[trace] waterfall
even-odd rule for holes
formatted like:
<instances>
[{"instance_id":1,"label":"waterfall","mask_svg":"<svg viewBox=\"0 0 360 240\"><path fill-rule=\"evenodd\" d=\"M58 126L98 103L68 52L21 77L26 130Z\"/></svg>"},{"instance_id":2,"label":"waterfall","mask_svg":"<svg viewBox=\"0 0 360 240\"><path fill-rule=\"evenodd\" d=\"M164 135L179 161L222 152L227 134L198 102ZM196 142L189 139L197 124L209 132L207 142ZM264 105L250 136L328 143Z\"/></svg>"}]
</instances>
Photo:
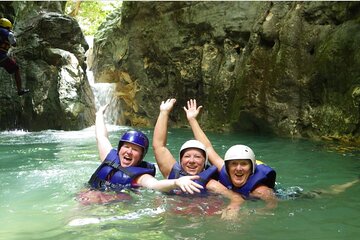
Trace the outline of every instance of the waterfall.
<instances>
[{"instance_id":1,"label":"waterfall","mask_svg":"<svg viewBox=\"0 0 360 240\"><path fill-rule=\"evenodd\" d=\"M121 108L119 100L114 96L114 93L116 85L115 83L94 83L94 80L93 75L91 71L87 71L87 75L89 82L94 94L95 102L96 109L100 109L98 108L106 104L110 104L109 105L106 111L105 118L106 122L110 124L120 124L119 119Z\"/></svg>"},{"instance_id":2,"label":"waterfall","mask_svg":"<svg viewBox=\"0 0 360 240\"><path fill-rule=\"evenodd\" d=\"M109 105L106 111L105 117L105 121L110 124L120 125L124 122L120 120L122 115L121 105L119 100L114 94L116 86L116 83L96 83L92 72L89 68L89 62L86 63L88 67L86 71L87 76L88 80L93 92L95 100L95 106L97 110L102 106L109 103ZM93 37L87 36L86 40L89 46L89 50L87 51L86 55L92 54ZM88 61L91 58L87 57Z\"/></svg>"}]
</instances>

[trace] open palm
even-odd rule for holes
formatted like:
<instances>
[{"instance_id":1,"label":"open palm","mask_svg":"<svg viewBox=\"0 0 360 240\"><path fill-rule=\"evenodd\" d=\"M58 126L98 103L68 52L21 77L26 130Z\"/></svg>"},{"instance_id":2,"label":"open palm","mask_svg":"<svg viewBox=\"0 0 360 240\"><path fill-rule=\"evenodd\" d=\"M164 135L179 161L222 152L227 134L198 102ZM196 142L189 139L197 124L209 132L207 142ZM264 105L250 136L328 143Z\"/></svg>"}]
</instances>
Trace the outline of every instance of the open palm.
<instances>
[{"instance_id":1,"label":"open palm","mask_svg":"<svg viewBox=\"0 0 360 240\"><path fill-rule=\"evenodd\" d=\"M171 111L175 103L176 103L176 99L172 98L173 99L167 99L166 101L162 101L162 102L160 106L160 111Z\"/></svg>"},{"instance_id":2,"label":"open palm","mask_svg":"<svg viewBox=\"0 0 360 240\"><path fill-rule=\"evenodd\" d=\"M201 106L197 107L197 104L195 99L189 99L191 100L187 101L187 109L185 106L184 108L188 120L194 118L196 118L199 113L201 108L203 107Z\"/></svg>"}]
</instances>

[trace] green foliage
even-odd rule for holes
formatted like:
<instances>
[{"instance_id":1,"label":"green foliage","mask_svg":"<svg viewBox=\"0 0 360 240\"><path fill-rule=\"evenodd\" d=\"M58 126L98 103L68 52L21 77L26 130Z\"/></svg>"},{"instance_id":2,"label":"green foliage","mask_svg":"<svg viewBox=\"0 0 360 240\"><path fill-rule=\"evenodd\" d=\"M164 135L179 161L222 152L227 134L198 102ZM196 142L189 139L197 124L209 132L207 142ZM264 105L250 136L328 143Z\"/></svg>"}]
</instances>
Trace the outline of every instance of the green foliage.
<instances>
[{"instance_id":1,"label":"green foliage","mask_svg":"<svg viewBox=\"0 0 360 240\"><path fill-rule=\"evenodd\" d=\"M79 5L79 1L69 0L66 5L65 13L73 16L78 22L85 36L93 36L96 32L101 23L104 22L108 14L112 12L115 9L121 7L122 1L118 0L96 1L80 1L81 3Z\"/></svg>"}]
</instances>

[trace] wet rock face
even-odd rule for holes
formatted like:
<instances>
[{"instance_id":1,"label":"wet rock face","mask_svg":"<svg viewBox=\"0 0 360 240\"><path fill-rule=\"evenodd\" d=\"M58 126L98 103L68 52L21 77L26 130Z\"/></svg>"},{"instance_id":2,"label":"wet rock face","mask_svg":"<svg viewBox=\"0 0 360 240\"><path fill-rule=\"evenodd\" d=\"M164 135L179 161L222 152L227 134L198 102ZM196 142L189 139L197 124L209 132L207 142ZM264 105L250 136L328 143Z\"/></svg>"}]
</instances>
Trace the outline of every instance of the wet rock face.
<instances>
[{"instance_id":1,"label":"wet rock face","mask_svg":"<svg viewBox=\"0 0 360 240\"><path fill-rule=\"evenodd\" d=\"M67 16L62 13L64 3L54 2L31 2L19 3L7 4L8 13L12 9L19 14L14 17L15 26L14 30L17 40L17 47L11 49L11 53L16 59L20 67L23 85L30 89L31 93L21 97L17 97L13 77L4 71L0 72L3 86L0 90L0 102L1 106L0 117L0 129L7 129L22 128L30 130L55 129L73 130L84 128L93 124L95 116L94 97L86 77L85 51L88 47L78 23L72 18Z\"/></svg>"},{"instance_id":2,"label":"wet rock face","mask_svg":"<svg viewBox=\"0 0 360 240\"><path fill-rule=\"evenodd\" d=\"M116 82L120 91L119 98L123 101L125 121L134 124L133 119L141 119L140 124L152 125L156 118L160 101L170 97L177 97L177 106L171 116L172 122L179 126L187 123L182 108L189 98L196 98L204 107L200 120L202 125L213 129L224 130L233 129L256 132L274 133L281 136L306 137L315 138L325 136L359 139L359 87L360 83L359 52L360 33L359 29L360 3L356 2L240 2L124 2L122 10L116 12L103 24L95 38L93 70L98 82ZM131 91L130 97L125 95L125 91Z\"/></svg>"}]
</instances>

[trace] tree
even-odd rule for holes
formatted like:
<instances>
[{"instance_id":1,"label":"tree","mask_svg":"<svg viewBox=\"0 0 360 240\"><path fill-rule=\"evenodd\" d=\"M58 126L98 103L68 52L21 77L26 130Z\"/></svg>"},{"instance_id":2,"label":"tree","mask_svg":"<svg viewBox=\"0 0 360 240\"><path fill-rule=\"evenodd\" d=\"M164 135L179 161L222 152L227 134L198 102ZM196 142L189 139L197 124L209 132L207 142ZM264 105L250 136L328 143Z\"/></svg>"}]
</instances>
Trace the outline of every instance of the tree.
<instances>
[{"instance_id":1,"label":"tree","mask_svg":"<svg viewBox=\"0 0 360 240\"><path fill-rule=\"evenodd\" d=\"M100 24L105 20L107 15L117 8L121 7L122 1L117 0L99 1L90 1L72 0L68 0L66 6L65 13L73 17L78 21L80 26L82 30L86 36L93 36L97 30Z\"/></svg>"}]
</instances>

